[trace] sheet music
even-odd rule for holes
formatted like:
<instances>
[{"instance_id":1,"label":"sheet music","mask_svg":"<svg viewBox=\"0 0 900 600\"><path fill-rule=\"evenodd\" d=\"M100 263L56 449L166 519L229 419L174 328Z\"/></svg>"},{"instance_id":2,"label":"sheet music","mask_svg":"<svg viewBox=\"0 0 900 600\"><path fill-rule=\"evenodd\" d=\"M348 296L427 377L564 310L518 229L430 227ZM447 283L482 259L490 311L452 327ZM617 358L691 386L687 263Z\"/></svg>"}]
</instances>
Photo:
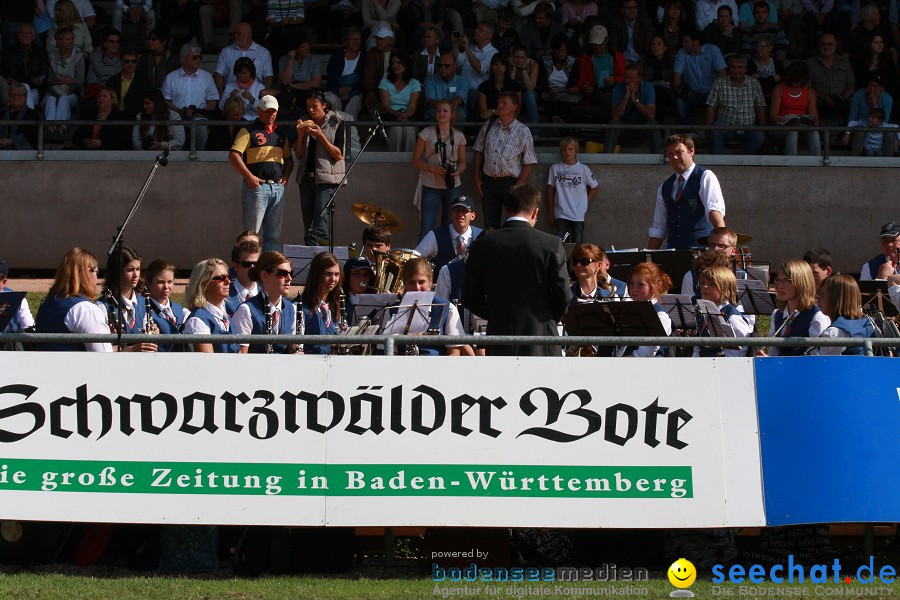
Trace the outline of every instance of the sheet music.
<instances>
[{"instance_id":1,"label":"sheet music","mask_svg":"<svg viewBox=\"0 0 900 600\"><path fill-rule=\"evenodd\" d=\"M737 302L744 310L743 312L748 315L770 315L775 311L776 307L772 299L766 283L753 279L737 279L737 286L738 293Z\"/></svg>"},{"instance_id":2,"label":"sheet music","mask_svg":"<svg viewBox=\"0 0 900 600\"><path fill-rule=\"evenodd\" d=\"M710 300L698 299L696 301L697 309L703 317L705 322L703 331L698 331L698 336L707 337L727 337L732 338L736 337L734 330L722 314L718 306Z\"/></svg>"},{"instance_id":3,"label":"sheet music","mask_svg":"<svg viewBox=\"0 0 900 600\"><path fill-rule=\"evenodd\" d=\"M305 285L307 279L309 266L314 257L318 254L329 251L329 246L315 246L295 245L285 244L283 252L291 263L293 276L292 285ZM334 246L334 254L338 259L342 269L349 256L349 250L348 246Z\"/></svg>"},{"instance_id":4,"label":"sheet music","mask_svg":"<svg viewBox=\"0 0 900 600\"><path fill-rule=\"evenodd\" d=\"M662 294L658 301L660 305L664 307L671 319L673 329L696 329L697 326L694 309L694 303L691 295L683 294Z\"/></svg>"},{"instance_id":5,"label":"sheet music","mask_svg":"<svg viewBox=\"0 0 900 600\"><path fill-rule=\"evenodd\" d=\"M353 305L354 311L354 322L358 322L364 318L369 317L374 321L381 321L379 315L387 305L398 301L398 296L395 294L382 293L384 294L363 294L355 296Z\"/></svg>"},{"instance_id":6,"label":"sheet music","mask_svg":"<svg viewBox=\"0 0 900 600\"><path fill-rule=\"evenodd\" d=\"M430 327L430 310L433 304L434 292L406 292L402 298L400 305L384 312L384 323L381 332L391 335L416 334L424 334ZM396 307L396 313L393 312Z\"/></svg>"}]
</instances>

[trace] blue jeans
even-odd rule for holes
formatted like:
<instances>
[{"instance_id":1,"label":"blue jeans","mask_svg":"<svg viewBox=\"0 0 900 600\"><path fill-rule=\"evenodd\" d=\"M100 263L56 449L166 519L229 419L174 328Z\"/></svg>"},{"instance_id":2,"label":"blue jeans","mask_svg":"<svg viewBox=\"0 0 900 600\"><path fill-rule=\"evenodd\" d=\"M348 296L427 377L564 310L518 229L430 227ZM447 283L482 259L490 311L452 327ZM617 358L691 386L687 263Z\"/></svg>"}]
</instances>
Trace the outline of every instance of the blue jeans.
<instances>
[{"instance_id":1,"label":"blue jeans","mask_svg":"<svg viewBox=\"0 0 900 600\"><path fill-rule=\"evenodd\" d=\"M284 186L279 183L264 183L255 189L249 189L245 179L242 185L243 228L256 230L263 238L263 251L280 251L284 248L280 239L283 220L284 208Z\"/></svg>"},{"instance_id":2,"label":"blue jeans","mask_svg":"<svg viewBox=\"0 0 900 600\"><path fill-rule=\"evenodd\" d=\"M314 179L308 177L303 179L299 187L302 215L305 233L305 244L312 246L319 245L319 240L329 240L330 226L330 216L327 212L322 217L322 213L338 186L326 184L315 184Z\"/></svg>"},{"instance_id":3,"label":"blue jeans","mask_svg":"<svg viewBox=\"0 0 900 600\"><path fill-rule=\"evenodd\" d=\"M574 221L558 218L556 219L557 235L562 239L568 232L569 236L566 240L566 243L574 243L579 244L583 242L584 221Z\"/></svg>"},{"instance_id":4,"label":"blue jeans","mask_svg":"<svg viewBox=\"0 0 900 600\"><path fill-rule=\"evenodd\" d=\"M742 142L741 155L755 155L764 141L764 133L759 131L716 130L718 131L710 131L710 150L711 154L724 154L724 143L732 139L738 139ZM716 120L713 125L729 125Z\"/></svg>"},{"instance_id":5,"label":"blue jeans","mask_svg":"<svg viewBox=\"0 0 900 600\"><path fill-rule=\"evenodd\" d=\"M435 222L439 213L441 217L441 226L446 227L450 221L450 207L462 194L462 187L458 186L450 189L440 189L423 186L421 198L421 219L419 237L420 242L429 231L435 227Z\"/></svg>"},{"instance_id":6,"label":"blue jeans","mask_svg":"<svg viewBox=\"0 0 900 600\"><path fill-rule=\"evenodd\" d=\"M536 92L534 90L530 91L522 91L522 108L527 119L527 124L539 123L540 119L539 118Z\"/></svg>"},{"instance_id":7,"label":"blue jeans","mask_svg":"<svg viewBox=\"0 0 900 600\"><path fill-rule=\"evenodd\" d=\"M690 114L691 110L701 106L705 107L707 98L709 92L703 92L691 91L688 98L676 97L676 108L678 125L691 125Z\"/></svg>"}]
</instances>

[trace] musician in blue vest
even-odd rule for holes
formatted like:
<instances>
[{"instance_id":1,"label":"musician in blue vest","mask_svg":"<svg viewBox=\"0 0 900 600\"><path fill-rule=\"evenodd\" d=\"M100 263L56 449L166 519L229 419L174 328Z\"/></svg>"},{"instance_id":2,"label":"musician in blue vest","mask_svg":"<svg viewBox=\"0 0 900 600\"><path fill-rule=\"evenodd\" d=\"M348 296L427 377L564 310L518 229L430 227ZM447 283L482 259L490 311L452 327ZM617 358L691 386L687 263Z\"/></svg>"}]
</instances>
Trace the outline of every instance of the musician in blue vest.
<instances>
[{"instance_id":1,"label":"musician in blue vest","mask_svg":"<svg viewBox=\"0 0 900 600\"><path fill-rule=\"evenodd\" d=\"M35 322L35 328L37 333L68 333L109 334L109 328L104 311L95 302L97 295L98 262L95 256L86 250L77 247L68 251L56 271L54 281L45 299L39 308ZM41 351L81 351L112 352L112 346L108 343L49 343L38 346Z\"/></svg>"},{"instance_id":2,"label":"musician in blue vest","mask_svg":"<svg viewBox=\"0 0 900 600\"><path fill-rule=\"evenodd\" d=\"M891 222L883 225L880 232L879 237L881 245L881 253L877 256L868 261L862 266L859 281L864 281L885 278L884 273L887 269L882 270L883 265L891 263L890 271L887 275L900 273L900 265L898 265L898 249L900 249L900 224ZM881 275L878 271L882 271Z\"/></svg>"},{"instance_id":3,"label":"musician in blue vest","mask_svg":"<svg viewBox=\"0 0 900 600\"><path fill-rule=\"evenodd\" d=\"M307 279L302 294L298 299L302 304L302 312L301 316L303 332L307 335L336 335L340 332L341 304L341 264L333 253L323 252L316 255L310 263ZM303 350L306 354L331 354L331 345L306 343Z\"/></svg>"},{"instance_id":4,"label":"musician in blue vest","mask_svg":"<svg viewBox=\"0 0 900 600\"><path fill-rule=\"evenodd\" d=\"M725 227L725 203L719 183L713 172L693 162L695 147L693 139L688 135L675 134L666 139L666 155L674 172L658 189L653 221L649 231L649 240L646 247L650 249L660 249L665 239L669 249L684 250L700 246L698 239L709 235L714 227Z\"/></svg>"},{"instance_id":5,"label":"musician in blue vest","mask_svg":"<svg viewBox=\"0 0 900 600\"><path fill-rule=\"evenodd\" d=\"M186 308L171 299L171 294L174 288L175 265L165 260L155 260L149 264L143 273L151 297L151 316L157 328L161 334L181 334L181 328L190 313ZM173 344L157 344L158 352L168 352L172 350Z\"/></svg>"},{"instance_id":6,"label":"musician in blue vest","mask_svg":"<svg viewBox=\"0 0 900 600\"><path fill-rule=\"evenodd\" d=\"M198 263L193 267L185 296L186 305L191 312L183 327L183 333L187 335L198 334L231 334L230 321L225 309L225 302L231 281L226 263L218 258L209 258ZM238 353L240 346L232 343L219 342L215 343L194 343L193 347L195 352L224 353Z\"/></svg>"},{"instance_id":7,"label":"musician in blue vest","mask_svg":"<svg viewBox=\"0 0 900 600\"><path fill-rule=\"evenodd\" d=\"M458 309L450 301L435 294L431 306L427 307L429 319L429 329L437 331L439 335L465 335L459 316ZM430 291L433 289L433 281L431 264L424 258L417 256L404 263L401 269L400 276L404 284L404 292ZM470 346L450 345L442 347L447 356L474 355L474 352ZM420 346L419 355L441 355L442 346Z\"/></svg>"},{"instance_id":8,"label":"musician in blue vest","mask_svg":"<svg viewBox=\"0 0 900 600\"><path fill-rule=\"evenodd\" d=\"M121 252L112 254L108 257L106 270L105 293L103 298L97 302L106 311L112 333L120 331L115 325L117 318L123 334L159 333L154 324L148 317L147 307L148 299L142 294L144 287L141 277L142 269L142 258L135 250L127 246L122 246ZM129 350L135 352L157 352L156 343L137 343L130 346ZM109 306L110 299L115 299L118 308Z\"/></svg>"},{"instance_id":9,"label":"musician in blue vest","mask_svg":"<svg viewBox=\"0 0 900 600\"><path fill-rule=\"evenodd\" d=\"M467 196L460 196L450 207L451 221L449 225L441 226L429 231L419 243L415 250L424 257L432 261L435 273L457 256L464 254L473 241L481 234L483 230L472 225L476 217L474 203Z\"/></svg>"},{"instance_id":10,"label":"musician in blue vest","mask_svg":"<svg viewBox=\"0 0 900 600\"><path fill-rule=\"evenodd\" d=\"M32 316L26 299L23 298L16 313L4 331L7 332L18 332L33 326L35 321ZM15 291L7 287L9 269L7 264L4 260L0 259L0 293Z\"/></svg>"},{"instance_id":11,"label":"musician in blue vest","mask_svg":"<svg viewBox=\"0 0 900 600\"><path fill-rule=\"evenodd\" d=\"M729 266L714 265L700 273L699 280L702 299L715 303L725 321L731 328L734 333L734 337L748 337L753 333L754 325L737 307L737 288L736 277ZM741 357L747 355L747 347L732 348L700 347L694 347L693 357L713 357L720 356ZM702 315L698 320L698 328L697 335L702 337L715 335Z\"/></svg>"},{"instance_id":12,"label":"musician in blue vest","mask_svg":"<svg viewBox=\"0 0 900 600\"><path fill-rule=\"evenodd\" d=\"M225 304L228 317L232 317L240 304L258 294L259 289L257 283L249 278L249 271L256 263L259 258L261 247L256 241L238 242L232 249L231 254L232 267L229 271L231 282L229 288L229 294Z\"/></svg>"},{"instance_id":13,"label":"musician in blue vest","mask_svg":"<svg viewBox=\"0 0 900 600\"><path fill-rule=\"evenodd\" d=\"M611 277L607 274L610 262L604 250L593 244L577 244L573 250L571 258L576 281L571 287L573 303L606 300L613 301L623 299L628 296L627 284L623 281Z\"/></svg>"},{"instance_id":14,"label":"musician in blue vest","mask_svg":"<svg viewBox=\"0 0 900 600\"><path fill-rule=\"evenodd\" d=\"M355 308L357 304L357 297L362 294L372 293L370 286L374 277L374 269L372 263L366 258L359 256L350 258L344 263L342 284L345 294L346 306L342 306L348 325L355 325L357 316Z\"/></svg>"},{"instance_id":15,"label":"musician in blue vest","mask_svg":"<svg viewBox=\"0 0 900 600\"><path fill-rule=\"evenodd\" d=\"M707 250L696 258L692 267L684 276L681 287L681 294L690 295L695 298L701 297L698 273L704 268L711 266L711 262L719 263L718 259L707 258L706 265L701 259L711 251L715 251L726 257L727 262L721 263L734 268L736 279L748 279L746 271L736 266L735 259L738 234L725 227L713 229L707 238L702 238L698 241L705 244Z\"/></svg>"},{"instance_id":16,"label":"musician in blue vest","mask_svg":"<svg viewBox=\"0 0 900 600\"><path fill-rule=\"evenodd\" d=\"M818 302L820 308L831 320L831 325L823 331L820 337L827 338L865 338L876 337L875 329L870 319L863 313L861 294L857 283L851 276L844 274L836 274L827 278L819 289ZM820 347L814 352L819 355L864 355L864 347Z\"/></svg>"},{"instance_id":17,"label":"musician in blue vest","mask_svg":"<svg viewBox=\"0 0 900 600\"><path fill-rule=\"evenodd\" d=\"M790 259L779 265L775 279L777 302L778 307L771 317L769 337L819 337L831 323L829 317L823 313L815 303L815 286L812 271L808 263L800 259ZM756 356L792 356L810 354L811 348L805 347L770 347L768 351L757 350Z\"/></svg>"},{"instance_id":18,"label":"musician in blue vest","mask_svg":"<svg viewBox=\"0 0 900 600\"><path fill-rule=\"evenodd\" d=\"M249 269L250 279L258 283L259 293L242 303L235 312L232 321L232 331L239 335L294 335L297 329L295 305L288 300L292 278L292 267L290 261L280 252L270 251L262 254L255 265ZM285 343L273 344L253 343L240 343L240 353L294 354L300 349L295 345Z\"/></svg>"}]
</instances>

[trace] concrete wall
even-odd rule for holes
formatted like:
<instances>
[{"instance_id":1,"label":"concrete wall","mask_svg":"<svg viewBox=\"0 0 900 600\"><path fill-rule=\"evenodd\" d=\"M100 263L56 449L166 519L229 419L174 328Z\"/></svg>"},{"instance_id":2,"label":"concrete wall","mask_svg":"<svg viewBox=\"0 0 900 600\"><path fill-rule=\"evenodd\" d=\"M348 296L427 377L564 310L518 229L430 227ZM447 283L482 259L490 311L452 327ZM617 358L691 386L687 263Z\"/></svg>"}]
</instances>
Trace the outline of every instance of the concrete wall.
<instances>
[{"instance_id":1,"label":"concrete wall","mask_svg":"<svg viewBox=\"0 0 900 600\"><path fill-rule=\"evenodd\" d=\"M754 259L774 261L799 255L815 245L831 249L837 269L854 272L878 250L877 234L882 223L900 218L890 197L900 181L897 168L737 166L714 166L725 193L728 226L755 237L751 247ZM153 154L130 153L126 161L78 161L83 154L68 153L46 160L0 160L0 177L4 183L0 255L14 268L53 268L71 246L82 245L102 258L153 165ZM208 256L227 258L235 236L241 230L240 179L221 155L190 163L183 155L159 169L124 239L147 259L167 258L183 269ZM590 164L602 187L587 216L585 240L616 248L643 247L652 216L656 187L671 172L666 165ZM420 213L411 203L418 175L405 159L377 152L359 160L348 185L338 198L336 241L340 244L358 243L364 225L351 214L350 204L360 202L384 206L403 219L407 227L395 235L394 247L415 247ZM283 240L287 243L303 242L298 186L289 186ZM557 159L555 154L544 154L530 181L543 190L549 163ZM466 193L472 193L471 171L464 176ZM697 157L702 164L710 165L714 160ZM604 160L591 155L585 161Z\"/></svg>"}]
</instances>

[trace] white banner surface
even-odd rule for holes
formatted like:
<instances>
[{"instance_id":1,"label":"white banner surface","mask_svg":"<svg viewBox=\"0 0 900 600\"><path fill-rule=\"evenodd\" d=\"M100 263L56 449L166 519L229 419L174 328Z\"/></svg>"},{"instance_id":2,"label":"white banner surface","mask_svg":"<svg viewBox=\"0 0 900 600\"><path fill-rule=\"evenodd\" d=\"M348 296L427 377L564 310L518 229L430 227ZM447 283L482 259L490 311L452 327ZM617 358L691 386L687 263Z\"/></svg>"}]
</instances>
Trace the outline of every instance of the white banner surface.
<instances>
[{"instance_id":1,"label":"white banner surface","mask_svg":"<svg viewBox=\"0 0 900 600\"><path fill-rule=\"evenodd\" d=\"M764 525L753 368L751 359L645 359L349 357L174 354L147 355L37 352L0 354L0 519L209 524L633 527L658 528Z\"/></svg>"}]
</instances>

